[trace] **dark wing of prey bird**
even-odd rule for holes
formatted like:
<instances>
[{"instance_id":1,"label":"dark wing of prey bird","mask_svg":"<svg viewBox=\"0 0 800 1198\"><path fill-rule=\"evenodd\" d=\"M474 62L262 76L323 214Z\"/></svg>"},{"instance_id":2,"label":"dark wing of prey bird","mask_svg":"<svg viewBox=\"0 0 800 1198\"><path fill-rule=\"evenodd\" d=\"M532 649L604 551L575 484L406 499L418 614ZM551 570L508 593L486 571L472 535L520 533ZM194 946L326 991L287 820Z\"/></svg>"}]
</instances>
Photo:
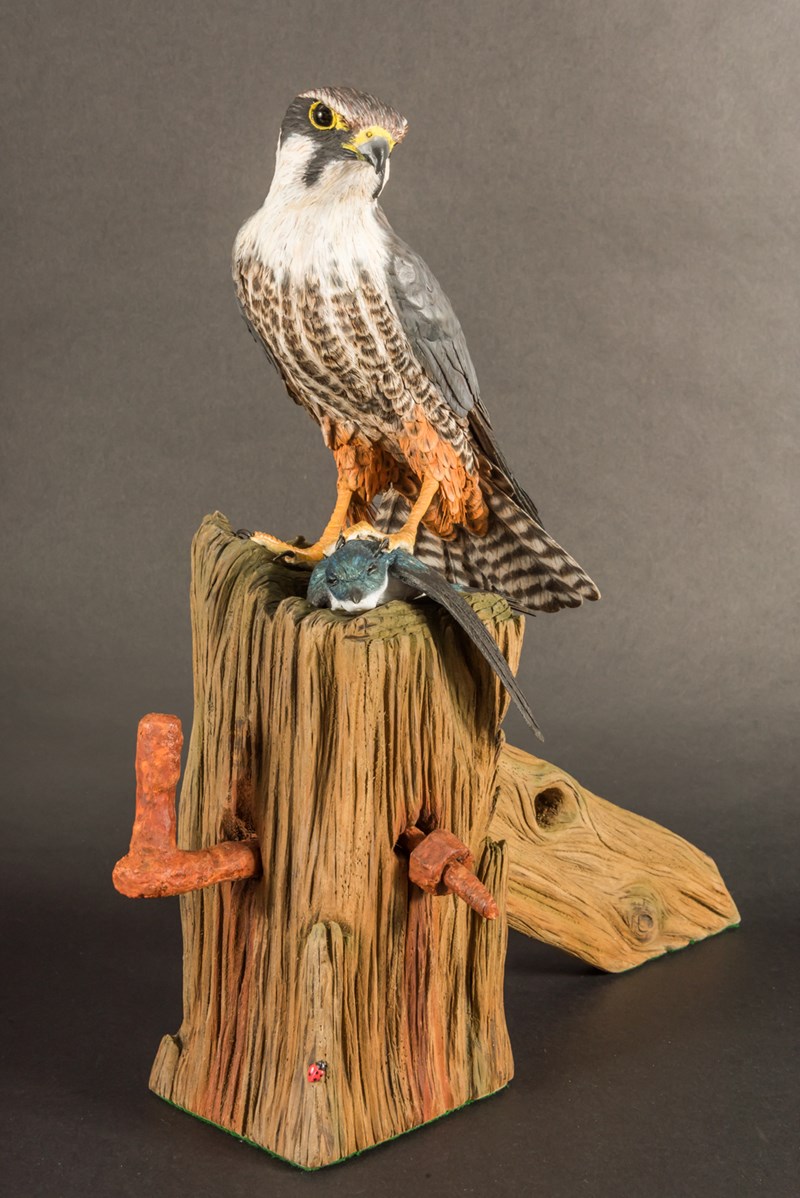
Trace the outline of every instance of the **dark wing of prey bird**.
<instances>
[{"instance_id":1,"label":"dark wing of prey bird","mask_svg":"<svg viewBox=\"0 0 800 1198\"><path fill-rule=\"evenodd\" d=\"M406 136L406 119L385 103L354 89L330 87L304 91L291 103L281 126L274 177L264 204L238 232L232 269L247 324L279 372L291 397L317 421L337 466L337 501L329 522L314 545L298 549L265 532L252 535L276 552L292 549L296 559L317 562L343 529L369 517L391 531L391 544L413 551L459 586L499 592L521 611L552 611L600 597L597 588L580 566L544 529L533 502L514 477L491 428L461 327L445 294L422 259L395 235L377 202L388 177L392 150Z\"/></svg>"},{"instance_id":2,"label":"dark wing of prey bird","mask_svg":"<svg viewBox=\"0 0 800 1198\"><path fill-rule=\"evenodd\" d=\"M355 613L372 609L394 598L407 598L421 592L442 606L461 627L493 670L517 705L527 724L539 739L543 738L527 699L518 684L503 654L479 617L454 586L435 571L400 547L391 550L388 539L354 537L346 541L340 539L335 550L316 565L311 574L307 595L312 605Z\"/></svg>"}]
</instances>

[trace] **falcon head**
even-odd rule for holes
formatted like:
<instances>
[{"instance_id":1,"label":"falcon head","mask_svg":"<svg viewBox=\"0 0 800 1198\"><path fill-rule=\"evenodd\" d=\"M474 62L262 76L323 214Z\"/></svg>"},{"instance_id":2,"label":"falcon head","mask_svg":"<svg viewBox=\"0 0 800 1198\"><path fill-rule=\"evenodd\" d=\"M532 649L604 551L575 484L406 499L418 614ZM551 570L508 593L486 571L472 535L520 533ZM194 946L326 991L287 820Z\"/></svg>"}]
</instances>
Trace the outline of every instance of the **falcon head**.
<instances>
[{"instance_id":1,"label":"falcon head","mask_svg":"<svg viewBox=\"0 0 800 1198\"><path fill-rule=\"evenodd\" d=\"M322 87L303 92L292 101L282 123L279 140L276 176L286 184L305 189L308 195L375 200L389 177L389 156L407 132L407 122L398 112L369 94L344 87Z\"/></svg>"}]
</instances>

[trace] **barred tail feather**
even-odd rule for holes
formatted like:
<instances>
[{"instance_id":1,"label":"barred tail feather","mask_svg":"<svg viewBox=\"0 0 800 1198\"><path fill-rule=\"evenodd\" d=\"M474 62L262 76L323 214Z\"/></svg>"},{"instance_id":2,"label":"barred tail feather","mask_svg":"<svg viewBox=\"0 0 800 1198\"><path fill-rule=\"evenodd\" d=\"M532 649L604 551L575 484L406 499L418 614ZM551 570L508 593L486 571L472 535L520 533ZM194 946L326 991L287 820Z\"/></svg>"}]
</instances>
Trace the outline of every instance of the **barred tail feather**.
<instances>
[{"instance_id":1,"label":"barred tail feather","mask_svg":"<svg viewBox=\"0 0 800 1198\"><path fill-rule=\"evenodd\" d=\"M458 527L455 539L444 541L421 525L414 555L427 565L441 572L452 582L464 588L496 592L504 596L514 608L528 614L578 606L585 600L597 600L600 596L598 588L578 564L544 529L536 519L510 496L498 490L485 497L491 513L488 532L480 537ZM394 492L388 492L376 506L373 523L384 532L394 532L402 526L408 511L407 501Z\"/></svg>"}]
</instances>

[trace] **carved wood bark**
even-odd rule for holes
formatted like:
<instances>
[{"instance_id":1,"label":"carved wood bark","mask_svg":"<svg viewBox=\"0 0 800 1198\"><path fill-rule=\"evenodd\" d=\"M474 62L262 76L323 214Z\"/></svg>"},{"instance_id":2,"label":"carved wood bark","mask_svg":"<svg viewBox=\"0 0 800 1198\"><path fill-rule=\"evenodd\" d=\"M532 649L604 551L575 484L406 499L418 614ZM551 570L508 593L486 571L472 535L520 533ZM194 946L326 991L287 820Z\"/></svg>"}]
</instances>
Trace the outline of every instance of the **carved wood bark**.
<instances>
[{"instance_id":1,"label":"carved wood bark","mask_svg":"<svg viewBox=\"0 0 800 1198\"><path fill-rule=\"evenodd\" d=\"M180 806L178 845L197 850L230 838L258 837L263 871L260 878L214 886L181 897L184 944L184 1017L178 1034L163 1039L152 1071L151 1088L162 1097L308 1169L328 1164L499 1089L511 1078L513 1066L503 1009L507 864L505 847L489 836L506 699L486 665L433 605L391 604L356 619L310 609L302 596L307 578L275 563L260 547L234 538L227 520L217 514L203 523L193 545L192 613L194 645L195 713ZM455 897L429 895L409 884L407 859L397 844L405 828L446 827L473 851L477 875L499 903L500 918L487 922ZM501 600L481 595L472 601L515 668L522 638L521 623ZM321 1081L308 1080L316 1061L326 1062Z\"/></svg>"},{"instance_id":2,"label":"carved wood bark","mask_svg":"<svg viewBox=\"0 0 800 1198\"><path fill-rule=\"evenodd\" d=\"M498 775L499 795L490 830L493 837L506 843L509 859L508 921L511 927L564 949L606 971L620 972L738 924L740 915L713 861L694 846L663 827L597 797L557 767L508 745L502 753Z\"/></svg>"},{"instance_id":3,"label":"carved wood bark","mask_svg":"<svg viewBox=\"0 0 800 1198\"><path fill-rule=\"evenodd\" d=\"M673 833L594 796L560 769L507 745L498 728L508 700L482 659L435 605L391 604L356 619L310 609L303 597L308 575L287 569L250 542L237 540L219 513L205 520L193 545L192 613L194 642L195 715L182 792L177 849L170 807L177 772L176 717L147 716L139 728L137 821L129 853L114 870L117 887L127 894L177 893L190 884L209 887L181 896L184 943L184 1018L177 1035L164 1037L151 1073L151 1089L168 1100L308 1169L331 1163L503 1087L513 1070L502 999L507 923L610 971L621 971L738 923L738 912L712 860ZM436 827L446 848L457 837L488 892L476 905L498 918L487 922L453 895L427 894L409 881L408 852ZM516 669L523 627L500 598L472 596L471 601ZM459 892L476 893L467 873Z\"/></svg>"}]
</instances>

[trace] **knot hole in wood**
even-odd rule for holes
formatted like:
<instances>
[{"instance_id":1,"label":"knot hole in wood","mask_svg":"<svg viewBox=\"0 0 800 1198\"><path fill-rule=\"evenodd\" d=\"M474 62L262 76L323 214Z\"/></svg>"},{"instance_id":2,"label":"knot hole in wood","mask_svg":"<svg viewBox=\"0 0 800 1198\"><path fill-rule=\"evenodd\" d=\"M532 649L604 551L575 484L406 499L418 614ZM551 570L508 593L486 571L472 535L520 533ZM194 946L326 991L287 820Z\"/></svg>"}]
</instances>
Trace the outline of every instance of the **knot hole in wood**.
<instances>
[{"instance_id":1,"label":"knot hole in wood","mask_svg":"<svg viewBox=\"0 0 800 1198\"><path fill-rule=\"evenodd\" d=\"M545 831L550 831L570 823L577 815L577 801L575 795L570 791L559 786L551 785L541 790L535 795L533 803L535 820L539 828Z\"/></svg>"}]
</instances>

